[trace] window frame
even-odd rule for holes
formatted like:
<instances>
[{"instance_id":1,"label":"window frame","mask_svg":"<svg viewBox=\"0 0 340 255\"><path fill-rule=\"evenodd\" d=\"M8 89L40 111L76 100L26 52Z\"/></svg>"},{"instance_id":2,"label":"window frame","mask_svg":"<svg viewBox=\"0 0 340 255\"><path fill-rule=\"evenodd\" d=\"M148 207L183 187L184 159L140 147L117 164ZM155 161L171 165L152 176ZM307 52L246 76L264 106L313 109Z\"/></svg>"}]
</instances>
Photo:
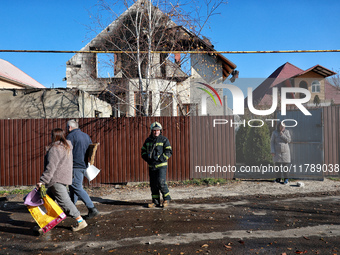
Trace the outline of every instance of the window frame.
<instances>
[{"instance_id":1,"label":"window frame","mask_svg":"<svg viewBox=\"0 0 340 255\"><path fill-rule=\"evenodd\" d=\"M316 80L314 80L311 84L311 89L312 93L320 93L321 91L321 85L320 81Z\"/></svg>"}]
</instances>

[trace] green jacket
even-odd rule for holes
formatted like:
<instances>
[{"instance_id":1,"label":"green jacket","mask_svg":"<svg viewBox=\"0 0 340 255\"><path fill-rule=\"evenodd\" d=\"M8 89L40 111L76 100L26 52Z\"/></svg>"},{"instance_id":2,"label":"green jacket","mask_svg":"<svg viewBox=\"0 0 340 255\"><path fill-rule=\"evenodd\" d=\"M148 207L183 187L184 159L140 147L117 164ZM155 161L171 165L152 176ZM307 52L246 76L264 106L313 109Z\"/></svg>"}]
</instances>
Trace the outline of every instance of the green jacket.
<instances>
[{"instance_id":1,"label":"green jacket","mask_svg":"<svg viewBox=\"0 0 340 255\"><path fill-rule=\"evenodd\" d=\"M143 159L147 162L150 168L156 168L156 169L163 166L167 166L167 162L168 160L172 154L172 149L169 140L165 137L161 135L157 137L153 137L151 134L145 141L142 148L141 149L141 155Z\"/></svg>"}]
</instances>

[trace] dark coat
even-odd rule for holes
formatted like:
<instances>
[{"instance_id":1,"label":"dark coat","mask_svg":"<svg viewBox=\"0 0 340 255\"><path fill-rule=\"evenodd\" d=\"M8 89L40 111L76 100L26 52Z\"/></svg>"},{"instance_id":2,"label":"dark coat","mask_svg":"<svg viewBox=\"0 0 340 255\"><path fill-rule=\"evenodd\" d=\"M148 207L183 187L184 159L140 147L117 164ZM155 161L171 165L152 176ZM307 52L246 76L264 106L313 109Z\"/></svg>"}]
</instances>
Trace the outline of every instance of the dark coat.
<instances>
[{"instance_id":1,"label":"dark coat","mask_svg":"<svg viewBox=\"0 0 340 255\"><path fill-rule=\"evenodd\" d=\"M172 149L169 140L165 137L161 135L157 137L153 137L151 134L145 141L141 150L141 155L143 159L147 162L150 168L155 168L155 169L163 166L167 166L167 162L170 157L172 154Z\"/></svg>"},{"instance_id":2,"label":"dark coat","mask_svg":"<svg viewBox=\"0 0 340 255\"><path fill-rule=\"evenodd\" d=\"M89 146L92 142L90 136L79 129L74 129L66 136L67 140L70 140L73 146L73 168L79 168L86 169L87 167L88 162L87 155L86 153Z\"/></svg>"}]
</instances>

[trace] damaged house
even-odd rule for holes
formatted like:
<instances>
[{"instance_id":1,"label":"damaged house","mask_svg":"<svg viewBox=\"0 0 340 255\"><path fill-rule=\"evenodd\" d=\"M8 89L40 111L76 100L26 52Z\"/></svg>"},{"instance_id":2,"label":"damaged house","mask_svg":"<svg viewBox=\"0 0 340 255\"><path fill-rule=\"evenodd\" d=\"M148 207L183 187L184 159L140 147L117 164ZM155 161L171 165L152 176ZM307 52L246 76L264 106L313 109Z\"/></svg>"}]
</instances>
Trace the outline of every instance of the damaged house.
<instances>
[{"instance_id":1,"label":"damaged house","mask_svg":"<svg viewBox=\"0 0 340 255\"><path fill-rule=\"evenodd\" d=\"M35 89L21 89L20 90L6 89L0 90L0 119L25 119L58 118L79 118L110 117L112 114L112 107L108 103L101 100L86 92L76 89L67 89L63 88L51 89Z\"/></svg>"},{"instance_id":2,"label":"damaged house","mask_svg":"<svg viewBox=\"0 0 340 255\"><path fill-rule=\"evenodd\" d=\"M205 83L212 85L221 83L229 77L238 73L235 69L236 65L220 54L214 53L214 47L207 38L201 39L183 26L178 25L170 19L171 15L163 13L158 7L154 6L147 0L138 0L109 25L66 63L66 72L67 88L78 88L109 102L112 106L114 116L172 116L195 115L199 114L199 104L194 95L197 84ZM208 107L208 115L223 115L225 109L213 105L212 102L207 102L214 107ZM197 51L190 54L185 51ZM218 93L223 97L223 90ZM199 51L205 51L202 55Z\"/></svg>"},{"instance_id":3,"label":"damaged house","mask_svg":"<svg viewBox=\"0 0 340 255\"><path fill-rule=\"evenodd\" d=\"M28 75L18 68L7 61L0 59L0 119L29 119L52 118L72 118L95 117L109 117L113 114L111 105L86 92L76 89L67 89L63 88L55 89L51 89L47 88Z\"/></svg>"}]
</instances>

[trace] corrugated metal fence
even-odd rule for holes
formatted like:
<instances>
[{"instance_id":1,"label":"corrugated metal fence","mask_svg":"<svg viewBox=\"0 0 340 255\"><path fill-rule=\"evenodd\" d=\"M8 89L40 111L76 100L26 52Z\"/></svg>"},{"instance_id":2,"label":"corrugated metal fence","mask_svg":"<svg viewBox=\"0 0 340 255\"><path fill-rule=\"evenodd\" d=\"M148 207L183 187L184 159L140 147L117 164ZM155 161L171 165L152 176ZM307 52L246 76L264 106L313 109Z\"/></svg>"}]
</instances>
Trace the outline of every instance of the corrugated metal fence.
<instances>
[{"instance_id":1,"label":"corrugated metal fence","mask_svg":"<svg viewBox=\"0 0 340 255\"><path fill-rule=\"evenodd\" d=\"M325 107L323 110L323 114L324 136L324 164L335 167L335 166L339 166L340 162L340 150L339 146L340 142L340 106L333 106L329 107ZM333 176L335 175L340 177L340 173L335 171L329 171L332 169L328 169L330 170L323 175L328 176Z\"/></svg>"},{"instance_id":2,"label":"corrugated metal fence","mask_svg":"<svg viewBox=\"0 0 340 255\"><path fill-rule=\"evenodd\" d=\"M199 165L208 165L212 163L208 152L204 158L201 150L198 150L195 146L204 144L204 150L211 153L217 145L219 153L213 156L214 163L235 165L235 154L234 129L228 125L219 125L212 129L212 117L139 117L135 118L79 119L80 128L91 136L93 142L100 143L96 154L95 165L102 170L99 176L92 181L92 185L148 181L148 173L147 164L141 159L140 150L145 140L150 133L150 124L155 121L162 123L165 136L169 138L174 154L169 160L168 175L168 180L185 180L193 178L194 165L199 161ZM33 185L38 181L43 169L43 157L45 153L45 148L50 142L50 134L52 129L58 127L66 129L66 123L68 119L24 119L20 120L0 120L0 186ZM195 177L218 177L233 178L233 174L206 174ZM193 125L195 125L194 130L200 129L199 135L195 130L193 135L191 134Z\"/></svg>"},{"instance_id":3,"label":"corrugated metal fence","mask_svg":"<svg viewBox=\"0 0 340 255\"><path fill-rule=\"evenodd\" d=\"M311 116L306 116L294 108L291 111L292 115L288 118L301 120L299 123L300 132L305 132L305 134L301 134L298 140L302 138L308 138L304 140L313 144L318 148L312 151L306 149L306 148L298 150L301 155L301 158L306 159L313 157L313 159L303 163L311 163L315 164L316 169L313 169L313 175L319 174L321 177L334 176L340 177L339 167L340 163L340 105L336 105L332 106L310 108L310 112L314 112ZM315 154L319 149L321 153L322 159L320 159ZM320 114L314 114L321 110L322 116L320 120ZM311 120L306 120L309 118L315 118ZM289 115L290 111L287 111L288 115ZM300 117L296 116L300 115Z\"/></svg>"},{"instance_id":4,"label":"corrugated metal fence","mask_svg":"<svg viewBox=\"0 0 340 255\"><path fill-rule=\"evenodd\" d=\"M236 165L235 152L235 137L234 128L230 126L231 116L202 116L200 117L155 117L121 118L80 119L79 123L82 130L90 135L93 142L100 143L96 156L95 165L102 170L99 176L91 184L95 186L106 184L148 181L148 170L140 155L140 150L144 141L150 133L149 126L154 121L159 121L164 126L164 135L168 137L172 145L174 154L169 161L168 180L186 180L192 178L220 177L230 179L234 178L234 173L230 171L218 172L218 168L227 167L232 167ZM45 153L45 146L49 145L51 129L58 127L66 128L67 119L23 119L19 120L0 120L0 186L34 185L38 180L43 170L43 157ZM340 164L340 106L332 106L323 108L323 138L324 164L333 165ZM213 126L213 119L224 119L227 124ZM332 172L328 171L323 176L335 175L340 177L339 172ZM208 167L213 167L214 172L209 172ZM198 167L202 172L196 172Z\"/></svg>"},{"instance_id":5,"label":"corrugated metal fence","mask_svg":"<svg viewBox=\"0 0 340 255\"><path fill-rule=\"evenodd\" d=\"M232 179L236 170L235 134L234 129L231 123L233 116L224 116L222 117L211 116L207 117L191 117L191 129L190 131L191 137L190 141L191 173L190 177L195 178L219 178ZM215 122L220 124L214 125L214 120L219 120Z\"/></svg>"}]
</instances>

